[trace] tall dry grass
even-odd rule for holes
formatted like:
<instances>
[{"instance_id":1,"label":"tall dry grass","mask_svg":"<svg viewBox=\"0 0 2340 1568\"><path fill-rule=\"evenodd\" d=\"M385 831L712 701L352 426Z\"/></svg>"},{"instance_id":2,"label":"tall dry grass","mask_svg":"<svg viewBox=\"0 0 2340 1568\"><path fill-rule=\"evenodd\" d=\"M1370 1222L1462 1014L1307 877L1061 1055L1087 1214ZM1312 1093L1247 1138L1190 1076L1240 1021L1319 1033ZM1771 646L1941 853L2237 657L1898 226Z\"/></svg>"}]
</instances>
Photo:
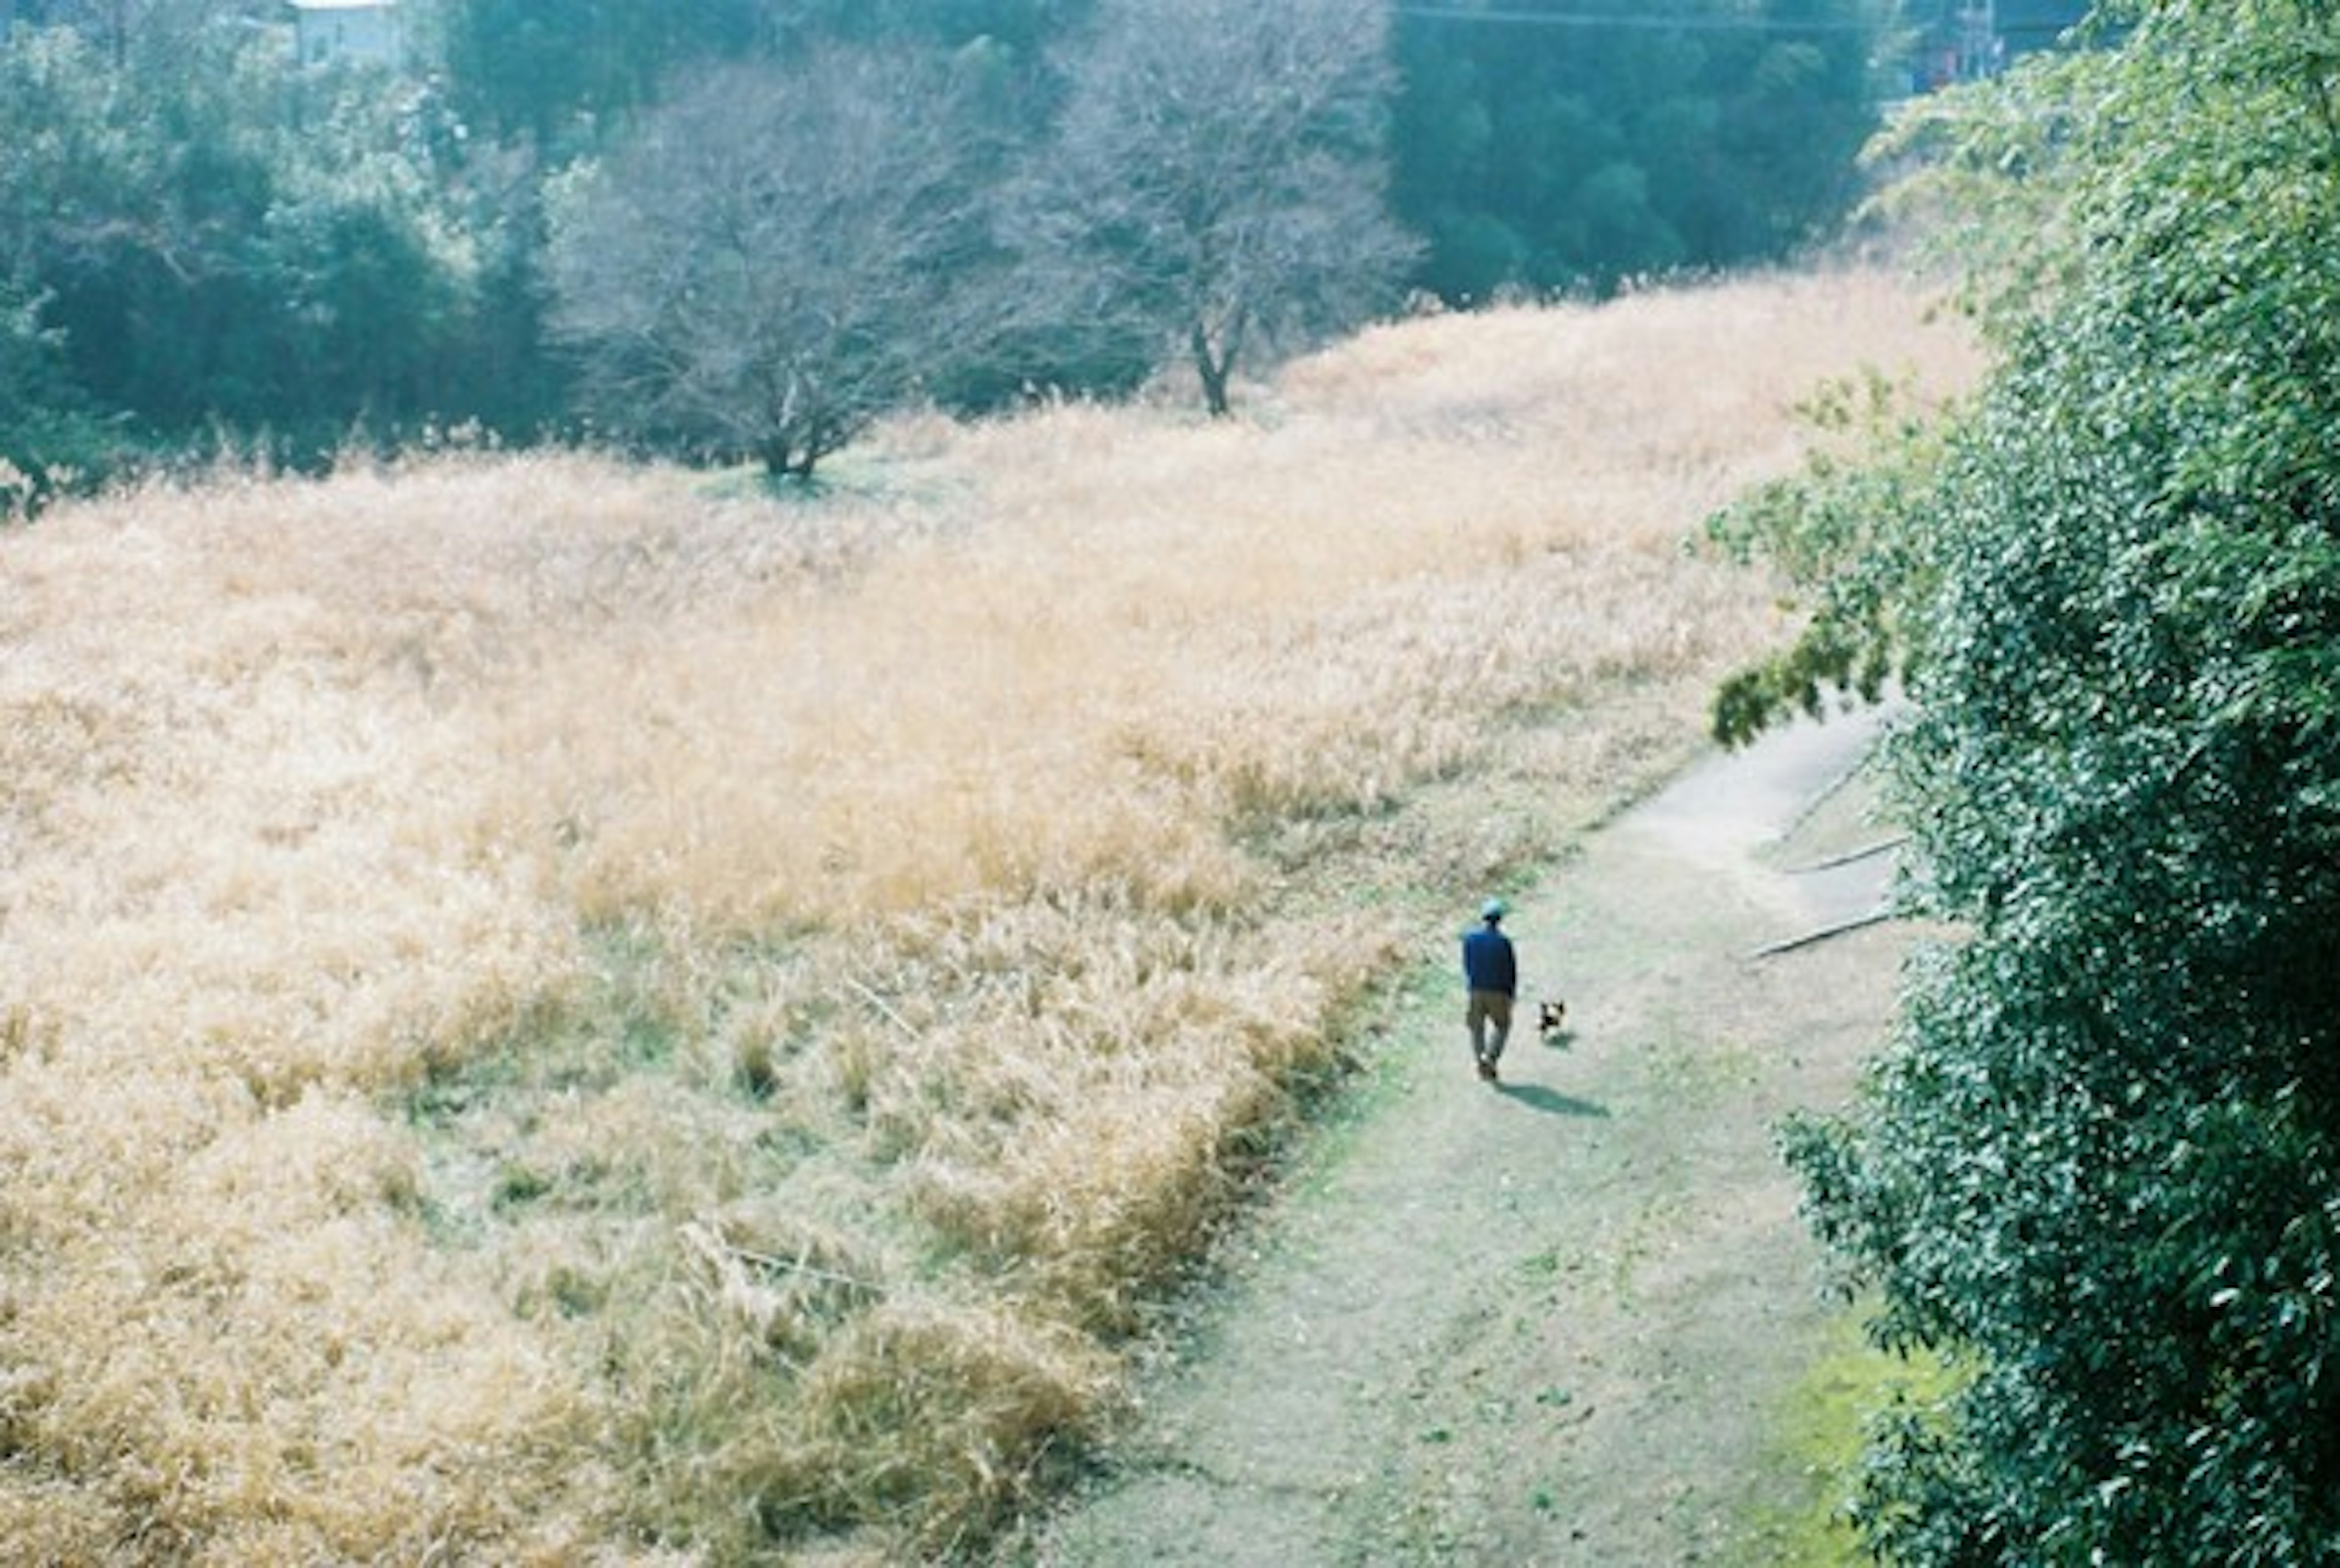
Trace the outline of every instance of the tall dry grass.
<instances>
[{"instance_id":1,"label":"tall dry grass","mask_svg":"<svg viewBox=\"0 0 2340 1568\"><path fill-rule=\"evenodd\" d=\"M1682 548L1703 512L1797 459L1794 399L1866 363L1949 386L1971 372L1968 347L1892 282L1858 273L1386 326L1284 372L1236 424L1070 405L973 429L906 421L848 461L845 484L813 503L727 496L695 477L569 456L446 458L305 482L237 478L62 510L0 549L0 1540L35 1563L747 1562L838 1537L880 1555L942 1554L1019 1503L1115 1414L1121 1347L1198 1254L1300 1102L1355 1058L1377 990L1445 955L1455 915L1684 756L1717 672L1780 634L1766 587Z\"/></svg>"}]
</instances>

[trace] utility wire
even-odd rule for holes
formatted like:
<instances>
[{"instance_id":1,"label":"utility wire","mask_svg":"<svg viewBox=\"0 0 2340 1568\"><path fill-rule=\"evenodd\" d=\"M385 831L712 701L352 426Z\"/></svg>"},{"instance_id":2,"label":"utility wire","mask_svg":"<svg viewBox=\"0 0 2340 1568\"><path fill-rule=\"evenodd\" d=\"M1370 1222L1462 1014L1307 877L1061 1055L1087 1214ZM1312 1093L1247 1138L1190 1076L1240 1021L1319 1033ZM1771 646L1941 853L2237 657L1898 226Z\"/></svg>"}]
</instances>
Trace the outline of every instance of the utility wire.
<instances>
[{"instance_id":1,"label":"utility wire","mask_svg":"<svg viewBox=\"0 0 2340 1568\"><path fill-rule=\"evenodd\" d=\"M1450 5L1399 5L1392 10L1400 18L1522 26L1539 26L1613 30L1823 33L1832 32L1868 33L1879 31L1877 24L1853 20L1820 20L1798 21L1770 17L1700 15L1657 16L1640 15L1466 9Z\"/></svg>"}]
</instances>

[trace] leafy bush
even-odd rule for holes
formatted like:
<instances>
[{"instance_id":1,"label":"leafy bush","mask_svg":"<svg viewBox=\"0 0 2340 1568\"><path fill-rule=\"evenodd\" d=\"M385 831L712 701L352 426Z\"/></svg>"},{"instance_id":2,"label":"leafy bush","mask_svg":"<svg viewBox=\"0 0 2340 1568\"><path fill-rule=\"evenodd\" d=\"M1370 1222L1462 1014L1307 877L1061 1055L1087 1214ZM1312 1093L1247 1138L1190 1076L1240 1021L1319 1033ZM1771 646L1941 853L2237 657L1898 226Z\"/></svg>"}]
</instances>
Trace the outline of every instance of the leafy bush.
<instances>
[{"instance_id":1,"label":"leafy bush","mask_svg":"<svg viewBox=\"0 0 2340 1568\"><path fill-rule=\"evenodd\" d=\"M1915 512L1938 474L1943 454L1941 412L1872 368L1863 377L1830 382L1799 410L1821 439L1800 471L1760 487L1708 520L1706 541L1740 562L1763 561L1787 578L1790 602L1806 615L1796 640L1721 683L1710 711L1710 731L1726 746L1742 745L1790 711L1819 716L1833 693L1881 701L1912 654L1907 607L1920 598L1927 570L1918 556Z\"/></svg>"},{"instance_id":2,"label":"leafy bush","mask_svg":"<svg viewBox=\"0 0 2340 1568\"><path fill-rule=\"evenodd\" d=\"M1958 1394L1886 1428L1860 1511L1872 1546L1909 1563L2304 1563L2340 1561L2340 330L2330 309L2340 276L2327 240L2340 216L2330 64L2340 9L2319 3L2170 4L2148 5L2126 53L2009 87L2009 104L2045 85L2065 106L2067 252L2048 258L2028 312L2001 317L2004 362L1900 517L1912 568L1900 576L1919 713L1897 741L1897 770L1924 866L1914 898L1960 933L1915 971L1900 1034L1849 1116L1797 1126L1789 1140L1819 1231L1882 1290L1881 1339L1943 1353L1972 1374ZM2064 94L2079 71L2094 94Z\"/></svg>"},{"instance_id":3,"label":"leafy bush","mask_svg":"<svg viewBox=\"0 0 2340 1568\"><path fill-rule=\"evenodd\" d=\"M59 493L85 489L104 481L117 461L117 443L64 379L55 362L55 338L40 325L37 303L0 279L0 521L31 514Z\"/></svg>"}]
</instances>

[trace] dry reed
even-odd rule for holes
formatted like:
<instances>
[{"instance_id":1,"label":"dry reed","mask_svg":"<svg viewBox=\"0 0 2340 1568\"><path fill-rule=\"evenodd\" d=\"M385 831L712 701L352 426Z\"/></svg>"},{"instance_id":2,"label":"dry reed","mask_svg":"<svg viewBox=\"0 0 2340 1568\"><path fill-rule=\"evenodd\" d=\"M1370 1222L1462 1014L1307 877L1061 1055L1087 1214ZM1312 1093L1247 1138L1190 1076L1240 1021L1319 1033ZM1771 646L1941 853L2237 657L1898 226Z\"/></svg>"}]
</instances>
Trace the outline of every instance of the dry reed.
<instances>
[{"instance_id":1,"label":"dry reed","mask_svg":"<svg viewBox=\"0 0 2340 1568\"><path fill-rule=\"evenodd\" d=\"M1197 1255L1304 1091L1338 1077L1377 987L1444 954L1452 911L1536 863L1686 752L1716 673L1780 633L1764 585L1682 550L1701 513L1796 459L1793 399L1865 363L1955 385L1970 351L1889 281L1857 273L1391 325L1284 372L1239 424L1070 405L969 430L908 421L847 461L848 483L817 502L719 496L694 477L567 455L437 459L305 483L237 477L69 507L0 545L0 1539L35 1563L744 1562L855 1530L885 1552L939 1553L1019 1504L1115 1411L1116 1346Z\"/></svg>"}]
</instances>

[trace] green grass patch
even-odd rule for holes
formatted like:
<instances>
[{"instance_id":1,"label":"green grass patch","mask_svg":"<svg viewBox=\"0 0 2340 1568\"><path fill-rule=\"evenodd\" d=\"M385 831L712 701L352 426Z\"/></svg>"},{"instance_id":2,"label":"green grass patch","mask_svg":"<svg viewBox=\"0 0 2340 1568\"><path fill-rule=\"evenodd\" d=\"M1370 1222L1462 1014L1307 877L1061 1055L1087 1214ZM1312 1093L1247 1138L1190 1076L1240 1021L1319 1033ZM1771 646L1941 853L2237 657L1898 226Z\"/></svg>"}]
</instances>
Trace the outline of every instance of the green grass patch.
<instances>
[{"instance_id":1,"label":"green grass patch","mask_svg":"<svg viewBox=\"0 0 2340 1568\"><path fill-rule=\"evenodd\" d=\"M1775 1460L1763 1470L1780 1480L1770 1495L1757 1503L1747 1534L1747 1561L1776 1568L1849 1568L1871 1562L1845 1513L1859 1485L1866 1430L1872 1417L1899 1396L1913 1402L1929 1403L1949 1393L1954 1374L1929 1355L1906 1357L1879 1350L1864 1335L1865 1308L1855 1307L1835 1317L1816 1342L1811 1364L1783 1401L1773 1437Z\"/></svg>"}]
</instances>

